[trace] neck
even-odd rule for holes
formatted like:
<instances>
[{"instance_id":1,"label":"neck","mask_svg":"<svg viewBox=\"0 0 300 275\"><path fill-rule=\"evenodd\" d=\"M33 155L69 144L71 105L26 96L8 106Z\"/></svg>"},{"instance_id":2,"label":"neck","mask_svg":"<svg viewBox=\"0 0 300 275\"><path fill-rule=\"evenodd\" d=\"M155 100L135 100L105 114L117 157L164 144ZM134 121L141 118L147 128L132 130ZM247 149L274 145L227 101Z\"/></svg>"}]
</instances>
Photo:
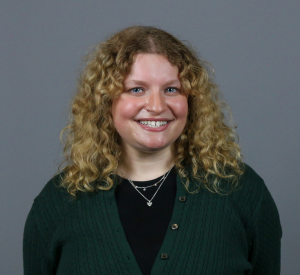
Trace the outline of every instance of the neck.
<instances>
[{"instance_id":1,"label":"neck","mask_svg":"<svg viewBox=\"0 0 300 275\"><path fill-rule=\"evenodd\" d=\"M144 181L151 180L163 175L173 167L174 163L174 155L170 147L159 151L160 152L141 152L133 150L128 149L123 151L123 160L119 166L117 173L124 178L128 178L134 181Z\"/></svg>"}]
</instances>

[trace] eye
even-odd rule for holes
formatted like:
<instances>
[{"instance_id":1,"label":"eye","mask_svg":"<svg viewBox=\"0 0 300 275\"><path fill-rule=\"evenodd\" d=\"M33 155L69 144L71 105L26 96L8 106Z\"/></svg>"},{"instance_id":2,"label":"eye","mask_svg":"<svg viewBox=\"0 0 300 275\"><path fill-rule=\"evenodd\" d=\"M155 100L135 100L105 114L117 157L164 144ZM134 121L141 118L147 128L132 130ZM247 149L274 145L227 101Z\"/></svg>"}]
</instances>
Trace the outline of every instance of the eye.
<instances>
[{"instance_id":1,"label":"eye","mask_svg":"<svg viewBox=\"0 0 300 275\"><path fill-rule=\"evenodd\" d=\"M175 87L168 87L166 90L166 92L170 93L174 93L179 91L179 89Z\"/></svg>"},{"instance_id":2,"label":"eye","mask_svg":"<svg viewBox=\"0 0 300 275\"><path fill-rule=\"evenodd\" d=\"M139 93L143 91L141 87L136 87L131 89L128 91L134 93Z\"/></svg>"}]
</instances>

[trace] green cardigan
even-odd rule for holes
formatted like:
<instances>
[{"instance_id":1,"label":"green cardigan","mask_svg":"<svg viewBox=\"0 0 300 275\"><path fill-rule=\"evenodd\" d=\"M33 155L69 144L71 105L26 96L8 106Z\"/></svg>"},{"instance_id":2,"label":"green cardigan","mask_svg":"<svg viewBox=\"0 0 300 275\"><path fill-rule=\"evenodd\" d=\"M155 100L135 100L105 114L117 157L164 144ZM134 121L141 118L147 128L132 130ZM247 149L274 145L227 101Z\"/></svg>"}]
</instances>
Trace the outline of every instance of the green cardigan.
<instances>
[{"instance_id":1,"label":"green cardigan","mask_svg":"<svg viewBox=\"0 0 300 275\"><path fill-rule=\"evenodd\" d=\"M227 195L221 195L209 192L205 187L195 194L191 194L186 191L179 177L177 177L177 194L173 214L163 243L152 270L153 275L177 275L192 274L221 275L254 274L273 275L280 274L280 240L282 235L278 212L274 202L263 181L250 167L246 166L246 172L241 180L239 189ZM134 256L127 241L118 215L118 211L114 195L114 188L108 191L100 191L96 193L82 193L78 199L74 200L64 189L56 187L61 179L61 175L56 175L44 188L35 200L27 219L25 227L23 248L24 262L24 275L39 275L54 274L67 275L103 274L112 275L142 275Z\"/></svg>"}]
</instances>

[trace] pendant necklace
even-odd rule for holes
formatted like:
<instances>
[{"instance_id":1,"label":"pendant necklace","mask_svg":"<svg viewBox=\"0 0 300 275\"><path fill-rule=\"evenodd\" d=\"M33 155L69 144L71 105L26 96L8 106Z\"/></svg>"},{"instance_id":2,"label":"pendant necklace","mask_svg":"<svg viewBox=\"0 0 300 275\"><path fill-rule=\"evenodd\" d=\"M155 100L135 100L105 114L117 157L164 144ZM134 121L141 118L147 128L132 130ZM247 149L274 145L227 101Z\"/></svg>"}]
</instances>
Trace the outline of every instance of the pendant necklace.
<instances>
[{"instance_id":1,"label":"pendant necklace","mask_svg":"<svg viewBox=\"0 0 300 275\"><path fill-rule=\"evenodd\" d=\"M127 176L127 179L136 191L147 201L147 205L150 207L151 207L153 203L152 201L156 195L162 185L169 174L173 167L172 165L172 167L169 171L165 173L159 181L154 184L145 187L141 187L134 184L132 180L130 180ZM146 198L140 191L139 189L143 189L144 192L147 188L149 188L155 186L156 186L159 184L160 182L160 184L156 191L152 197L151 199Z\"/></svg>"}]
</instances>

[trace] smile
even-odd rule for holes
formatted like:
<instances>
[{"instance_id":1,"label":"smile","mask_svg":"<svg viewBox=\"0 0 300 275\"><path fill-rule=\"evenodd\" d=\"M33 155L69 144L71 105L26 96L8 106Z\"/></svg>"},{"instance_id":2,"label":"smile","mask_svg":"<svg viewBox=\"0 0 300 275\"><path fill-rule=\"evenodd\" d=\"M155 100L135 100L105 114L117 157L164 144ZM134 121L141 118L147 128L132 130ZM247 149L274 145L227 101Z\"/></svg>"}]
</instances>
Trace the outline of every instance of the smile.
<instances>
[{"instance_id":1,"label":"smile","mask_svg":"<svg viewBox=\"0 0 300 275\"><path fill-rule=\"evenodd\" d=\"M167 124L169 122L165 121L139 121L139 123L149 127L156 128Z\"/></svg>"}]
</instances>

